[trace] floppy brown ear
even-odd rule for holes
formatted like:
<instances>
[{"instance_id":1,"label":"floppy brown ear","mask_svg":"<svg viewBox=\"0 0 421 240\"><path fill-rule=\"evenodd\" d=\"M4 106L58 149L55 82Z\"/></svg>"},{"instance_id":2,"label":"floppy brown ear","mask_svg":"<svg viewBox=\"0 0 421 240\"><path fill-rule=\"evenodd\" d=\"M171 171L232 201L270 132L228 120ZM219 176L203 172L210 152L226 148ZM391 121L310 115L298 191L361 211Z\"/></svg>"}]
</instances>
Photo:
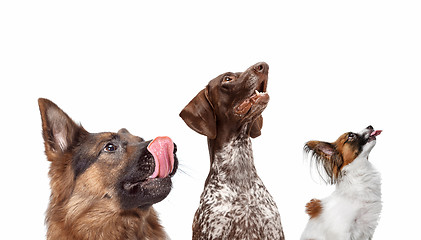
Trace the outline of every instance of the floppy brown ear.
<instances>
[{"instance_id":1,"label":"floppy brown ear","mask_svg":"<svg viewBox=\"0 0 421 240\"><path fill-rule=\"evenodd\" d=\"M327 183L333 184L337 182L341 175L340 171L343 164L343 160L341 154L337 151L335 146L333 144L326 142L314 141L310 141L305 144L304 150L308 153L312 150L312 156L316 164L319 168L317 169L324 169L324 173L319 172L319 173L323 180Z\"/></svg>"},{"instance_id":2,"label":"floppy brown ear","mask_svg":"<svg viewBox=\"0 0 421 240\"><path fill-rule=\"evenodd\" d=\"M212 108L211 104L207 95L207 89L205 88L196 95L186 106L180 113L179 115L184 121L188 126L200 134L204 135L211 139L216 139L216 119L213 108Z\"/></svg>"},{"instance_id":3,"label":"floppy brown ear","mask_svg":"<svg viewBox=\"0 0 421 240\"><path fill-rule=\"evenodd\" d=\"M261 131L263 124L263 118L261 114L252 124L250 131L250 136L253 138L255 138L261 135Z\"/></svg>"},{"instance_id":4,"label":"floppy brown ear","mask_svg":"<svg viewBox=\"0 0 421 240\"><path fill-rule=\"evenodd\" d=\"M42 130L45 146L46 153L62 153L66 151L72 147L77 143L79 137L87 133L81 126L77 124L64 112L54 103L47 99L40 98L38 101L42 122Z\"/></svg>"},{"instance_id":5,"label":"floppy brown ear","mask_svg":"<svg viewBox=\"0 0 421 240\"><path fill-rule=\"evenodd\" d=\"M319 157L327 159L330 159L335 152L336 151L334 146L331 144L327 142L315 141L310 141L306 143L305 148L306 151L312 151Z\"/></svg>"}]
</instances>

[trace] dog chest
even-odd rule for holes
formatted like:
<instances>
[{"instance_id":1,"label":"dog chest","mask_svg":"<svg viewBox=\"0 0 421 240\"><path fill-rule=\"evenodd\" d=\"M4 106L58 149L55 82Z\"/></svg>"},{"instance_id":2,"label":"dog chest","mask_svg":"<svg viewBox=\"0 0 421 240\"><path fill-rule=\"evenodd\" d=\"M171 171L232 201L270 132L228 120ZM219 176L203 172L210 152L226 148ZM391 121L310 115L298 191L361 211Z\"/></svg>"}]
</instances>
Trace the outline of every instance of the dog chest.
<instances>
[{"instance_id":1,"label":"dog chest","mask_svg":"<svg viewBox=\"0 0 421 240\"><path fill-rule=\"evenodd\" d=\"M279 239L283 236L280 217L277 207L272 197L266 189L263 183L257 174L254 166L250 140L248 138L241 141L235 139L229 143L220 151L216 153L212 167L211 175L209 177L201 198L200 206L196 213L194 223L196 226L200 226L196 234L202 237L198 239Z\"/></svg>"},{"instance_id":2,"label":"dog chest","mask_svg":"<svg viewBox=\"0 0 421 240\"><path fill-rule=\"evenodd\" d=\"M201 235L209 239L218 238L233 239L279 239L282 233L280 217L275 203L261 181L256 181L250 189L243 189L233 188L226 184L221 184L211 180L205 188L201 198L201 207L196 211L195 222L201 225Z\"/></svg>"}]
</instances>

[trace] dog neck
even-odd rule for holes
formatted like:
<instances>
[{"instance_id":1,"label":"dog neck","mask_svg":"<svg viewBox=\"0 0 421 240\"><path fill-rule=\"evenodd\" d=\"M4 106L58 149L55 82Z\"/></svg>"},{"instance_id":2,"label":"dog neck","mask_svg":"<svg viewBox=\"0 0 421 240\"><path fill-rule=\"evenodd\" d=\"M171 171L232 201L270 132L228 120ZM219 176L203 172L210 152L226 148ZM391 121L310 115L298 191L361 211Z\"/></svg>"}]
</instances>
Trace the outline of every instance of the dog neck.
<instances>
[{"instance_id":1,"label":"dog neck","mask_svg":"<svg viewBox=\"0 0 421 240\"><path fill-rule=\"evenodd\" d=\"M216 139L208 139L209 150L211 161L211 169L209 175L217 175L220 180L227 183L231 183L233 185L243 185L251 182L250 179L258 178L254 164L252 146L250 137L247 132L247 127L243 127L239 134L232 136L227 140L221 141L221 139L217 137Z\"/></svg>"},{"instance_id":2,"label":"dog neck","mask_svg":"<svg viewBox=\"0 0 421 240\"><path fill-rule=\"evenodd\" d=\"M211 161L212 164L215 153L220 151L225 148L228 143L235 141L246 142L250 140L250 129L251 121L239 125L235 124L225 123L222 121L217 124L217 131L216 138L212 139L208 138L208 145Z\"/></svg>"},{"instance_id":3,"label":"dog neck","mask_svg":"<svg viewBox=\"0 0 421 240\"><path fill-rule=\"evenodd\" d=\"M359 157L356 159L342 170L344 173L341 180L337 183L335 192L342 195L347 196L353 199L359 199L363 201L377 201L381 196L381 178L378 172L367 159L367 156L363 157Z\"/></svg>"},{"instance_id":4,"label":"dog neck","mask_svg":"<svg viewBox=\"0 0 421 240\"><path fill-rule=\"evenodd\" d=\"M154 209L151 207L147 209L136 209L118 212L114 211L115 206L104 198L97 207L88 201L84 203L76 204L82 209L77 209L77 207L72 207L70 203L65 204L59 208L55 205L50 205L47 214L46 222L48 227L47 240L60 239L127 239L127 235L132 239L153 239L166 240L168 238L162 227L156 217L157 215ZM98 218L92 217L98 215ZM76 212L80 212L78 215Z\"/></svg>"}]
</instances>

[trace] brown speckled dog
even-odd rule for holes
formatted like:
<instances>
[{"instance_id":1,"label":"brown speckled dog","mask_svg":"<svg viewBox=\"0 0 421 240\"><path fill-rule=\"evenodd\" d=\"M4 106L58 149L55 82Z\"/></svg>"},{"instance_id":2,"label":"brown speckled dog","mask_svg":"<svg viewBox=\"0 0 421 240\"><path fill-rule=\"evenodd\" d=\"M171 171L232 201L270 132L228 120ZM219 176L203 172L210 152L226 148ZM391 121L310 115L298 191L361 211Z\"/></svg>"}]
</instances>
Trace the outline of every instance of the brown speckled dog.
<instances>
[{"instance_id":1,"label":"brown speckled dog","mask_svg":"<svg viewBox=\"0 0 421 240\"><path fill-rule=\"evenodd\" d=\"M193 239L227 239L231 240L236 239L248 240L246 239L274 240L284 239L280 216L276 204L257 174L254 163L250 137L256 137L260 135L263 119L261 115L270 98L266 92L269 66L265 63L257 63L243 72L235 73L230 72L222 74L209 82L205 89L199 92L182 111L180 115L189 127L208 138L211 166L200 201L200 205L196 212L193 223Z\"/></svg>"},{"instance_id":2,"label":"brown speckled dog","mask_svg":"<svg viewBox=\"0 0 421 240\"><path fill-rule=\"evenodd\" d=\"M39 104L42 120L43 135L45 142L45 151L48 159L51 163L49 174L51 181L51 192L50 203L47 211L46 222L48 228L47 239L53 240L88 239L168 239L160 223L152 205L164 199L170 192L172 183L170 178L175 172L177 168L176 147L169 137L159 137L151 141L145 141L141 138L130 134L126 129L122 129L117 133L106 132L102 133L89 133L81 126L77 124L65 113L52 102L46 99L39 99Z\"/></svg>"}]
</instances>

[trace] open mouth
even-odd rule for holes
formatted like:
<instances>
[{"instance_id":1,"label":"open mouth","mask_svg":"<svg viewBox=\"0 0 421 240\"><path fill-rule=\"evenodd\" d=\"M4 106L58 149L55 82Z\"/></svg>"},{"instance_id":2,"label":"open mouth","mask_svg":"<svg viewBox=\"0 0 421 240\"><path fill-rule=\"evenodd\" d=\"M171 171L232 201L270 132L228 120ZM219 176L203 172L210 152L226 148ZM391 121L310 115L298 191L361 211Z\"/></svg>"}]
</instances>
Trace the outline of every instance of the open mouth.
<instances>
[{"instance_id":1,"label":"open mouth","mask_svg":"<svg viewBox=\"0 0 421 240\"><path fill-rule=\"evenodd\" d=\"M266 93L267 83L267 79L264 79L254 91L254 93L249 97L244 100L239 104L236 106L234 110L236 114L241 115L246 115L251 109L254 105L266 105L269 101L269 96L267 92Z\"/></svg>"},{"instance_id":2,"label":"open mouth","mask_svg":"<svg viewBox=\"0 0 421 240\"><path fill-rule=\"evenodd\" d=\"M383 130L372 130L369 135L368 141L366 142L369 142L375 140L376 140L376 136L380 135L382 131Z\"/></svg>"}]
</instances>

